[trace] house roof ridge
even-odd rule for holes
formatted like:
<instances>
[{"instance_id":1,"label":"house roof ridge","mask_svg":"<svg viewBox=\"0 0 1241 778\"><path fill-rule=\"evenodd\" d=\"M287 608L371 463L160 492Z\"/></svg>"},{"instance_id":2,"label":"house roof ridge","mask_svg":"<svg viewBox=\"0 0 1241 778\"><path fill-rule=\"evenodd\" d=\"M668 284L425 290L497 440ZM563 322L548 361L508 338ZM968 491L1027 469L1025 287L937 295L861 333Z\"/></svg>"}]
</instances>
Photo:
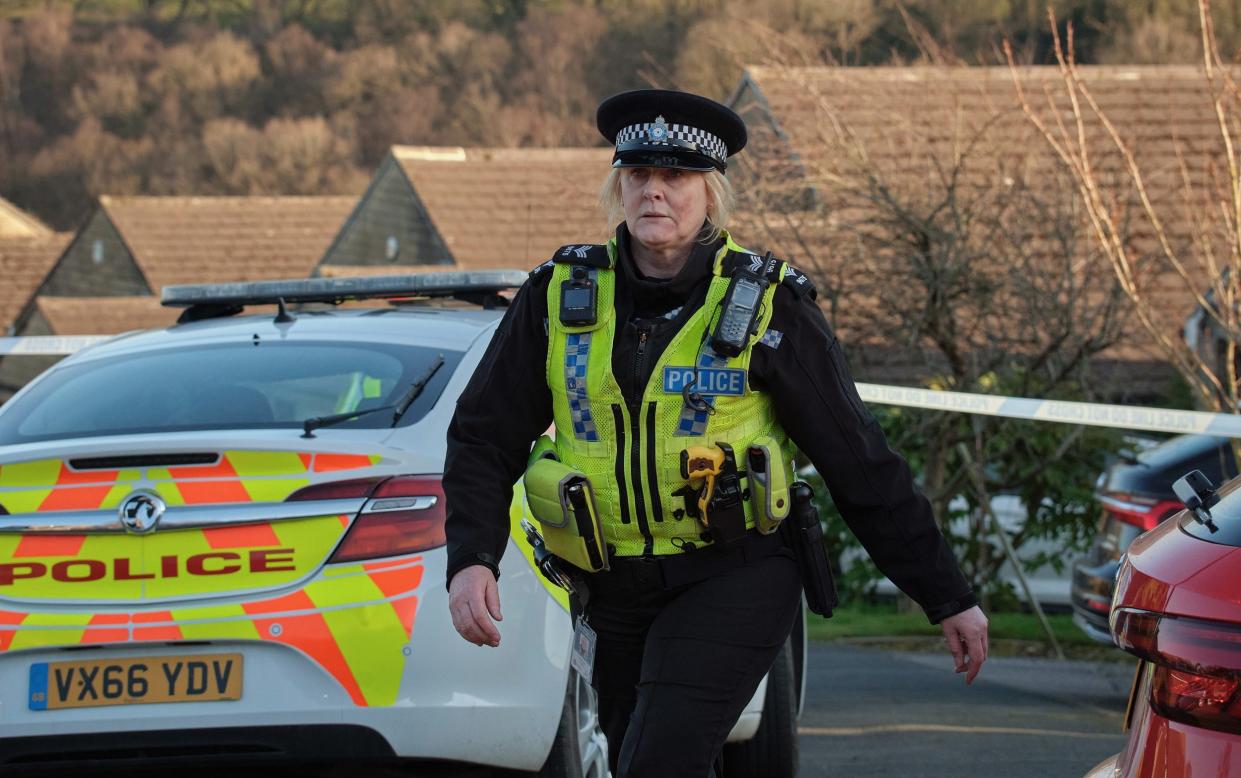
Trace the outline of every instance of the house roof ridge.
<instances>
[{"instance_id":1,"label":"house roof ridge","mask_svg":"<svg viewBox=\"0 0 1241 778\"><path fill-rule=\"evenodd\" d=\"M6 198L0 198L0 217L16 223L22 228L30 231L30 235L16 235L7 237L43 237L54 234L54 230L48 225L37 217L21 208Z\"/></svg>"}]
</instances>

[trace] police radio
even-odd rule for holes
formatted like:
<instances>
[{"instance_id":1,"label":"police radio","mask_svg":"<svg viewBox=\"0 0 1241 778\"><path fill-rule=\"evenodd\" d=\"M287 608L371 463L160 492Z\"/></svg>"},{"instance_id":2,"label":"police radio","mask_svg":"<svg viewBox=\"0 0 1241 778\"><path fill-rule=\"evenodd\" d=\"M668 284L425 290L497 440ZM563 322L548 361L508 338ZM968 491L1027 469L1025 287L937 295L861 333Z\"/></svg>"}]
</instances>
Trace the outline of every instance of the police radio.
<instances>
[{"instance_id":1,"label":"police radio","mask_svg":"<svg viewBox=\"0 0 1241 778\"><path fill-rule=\"evenodd\" d=\"M724 299L721 304L721 313L710 340L711 347L719 355L730 358L736 357L747 347L750 336L756 332L761 302L768 283L766 279L738 268L733 274Z\"/></svg>"},{"instance_id":2,"label":"police radio","mask_svg":"<svg viewBox=\"0 0 1241 778\"><path fill-rule=\"evenodd\" d=\"M597 285L590 277L588 267L574 265L571 271L571 279L561 282L560 309L559 314L561 323L566 326L593 326L597 319Z\"/></svg>"}]
</instances>

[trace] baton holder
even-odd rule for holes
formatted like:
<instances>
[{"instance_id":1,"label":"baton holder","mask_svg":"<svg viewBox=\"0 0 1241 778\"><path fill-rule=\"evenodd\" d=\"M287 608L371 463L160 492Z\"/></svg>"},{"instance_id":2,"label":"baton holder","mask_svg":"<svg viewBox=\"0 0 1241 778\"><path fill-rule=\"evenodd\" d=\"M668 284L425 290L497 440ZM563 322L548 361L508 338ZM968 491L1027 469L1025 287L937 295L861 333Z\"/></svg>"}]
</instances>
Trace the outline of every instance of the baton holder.
<instances>
[{"instance_id":1,"label":"baton holder","mask_svg":"<svg viewBox=\"0 0 1241 778\"><path fill-rule=\"evenodd\" d=\"M814 613L829 618L838 603L838 596L825 545L822 525L813 502L813 491L806 483L798 481L791 484L792 509L788 518L780 524L779 532L784 533L785 541L794 553L801 578L808 608Z\"/></svg>"}]
</instances>

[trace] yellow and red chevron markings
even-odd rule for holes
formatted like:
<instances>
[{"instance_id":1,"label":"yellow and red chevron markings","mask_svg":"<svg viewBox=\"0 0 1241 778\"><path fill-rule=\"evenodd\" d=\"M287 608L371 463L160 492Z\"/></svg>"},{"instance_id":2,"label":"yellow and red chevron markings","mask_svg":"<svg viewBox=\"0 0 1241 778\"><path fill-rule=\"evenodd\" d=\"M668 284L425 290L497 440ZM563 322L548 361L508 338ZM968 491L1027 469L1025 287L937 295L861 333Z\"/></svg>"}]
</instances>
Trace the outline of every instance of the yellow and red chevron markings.
<instances>
[{"instance_id":1,"label":"yellow and red chevron markings","mask_svg":"<svg viewBox=\"0 0 1241 778\"><path fill-rule=\"evenodd\" d=\"M0 652L106 643L193 640L275 642L297 650L328 672L359 706L392 706L398 693L416 614L424 567L422 557L326 566L305 584L297 584L318 570L349 526L350 517L333 515L275 522L148 534L0 535L0 602ZM60 458L0 465L0 505L11 515L57 511L114 509L137 488L155 490L169 506L282 501L323 474L370 468L382 460L379 455L266 451L226 451L211 465L77 471ZM54 611L20 610L23 602L67 602ZM283 589L280 596L264 596L255 590ZM220 604L226 596L251 598Z\"/></svg>"},{"instance_id":2,"label":"yellow and red chevron markings","mask_svg":"<svg viewBox=\"0 0 1241 778\"><path fill-rule=\"evenodd\" d=\"M359 706L387 706L395 703L417 612L424 567L422 556L377 562L329 566L315 580L296 590L278 597L233 603L137 611L116 610L44 613L0 610L0 652L106 643L131 643L148 641L207 640L267 641L286 645L301 652L329 673Z\"/></svg>"},{"instance_id":3,"label":"yellow and red chevron markings","mask_svg":"<svg viewBox=\"0 0 1241 778\"><path fill-rule=\"evenodd\" d=\"M349 516L326 516L287 521L197 530L173 530L137 536L123 534L21 535L0 533L0 598L47 601L104 602L155 600L274 588L295 583L313 572L328 557L349 524ZM169 506L283 501L296 490L308 485L315 474L343 472L371 467L382 459L379 455L266 451L225 451L214 464L122 470L73 470L66 461L55 459L0 465L0 504L12 515L64 510L113 510L138 487L158 492Z\"/></svg>"},{"instance_id":4,"label":"yellow and red chevron markings","mask_svg":"<svg viewBox=\"0 0 1241 778\"><path fill-rule=\"evenodd\" d=\"M66 510L88 510L116 508L127 495L140 486L156 491L169 506L282 501L298 489L308 485L313 474L346 471L371 467L382 459L379 455L238 450L222 452L216 464L106 470L73 470L65 460L51 459L0 465L0 504L11 514Z\"/></svg>"}]
</instances>

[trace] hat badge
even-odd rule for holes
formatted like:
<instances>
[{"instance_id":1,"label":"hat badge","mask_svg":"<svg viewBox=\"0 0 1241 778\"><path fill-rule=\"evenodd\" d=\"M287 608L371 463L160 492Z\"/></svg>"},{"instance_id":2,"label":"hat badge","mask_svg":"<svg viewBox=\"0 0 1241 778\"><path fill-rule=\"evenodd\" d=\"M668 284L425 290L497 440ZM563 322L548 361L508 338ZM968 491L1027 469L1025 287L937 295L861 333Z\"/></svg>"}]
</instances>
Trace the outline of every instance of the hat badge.
<instances>
[{"instance_id":1,"label":"hat badge","mask_svg":"<svg viewBox=\"0 0 1241 778\"><path fill-rule=\"evenodd\" d=\"M661 115L656 117L653 123L647 126L647 133L651 141L662 142L668 139L668 126L664 117Z\"/></svg>"}]
</instances>

